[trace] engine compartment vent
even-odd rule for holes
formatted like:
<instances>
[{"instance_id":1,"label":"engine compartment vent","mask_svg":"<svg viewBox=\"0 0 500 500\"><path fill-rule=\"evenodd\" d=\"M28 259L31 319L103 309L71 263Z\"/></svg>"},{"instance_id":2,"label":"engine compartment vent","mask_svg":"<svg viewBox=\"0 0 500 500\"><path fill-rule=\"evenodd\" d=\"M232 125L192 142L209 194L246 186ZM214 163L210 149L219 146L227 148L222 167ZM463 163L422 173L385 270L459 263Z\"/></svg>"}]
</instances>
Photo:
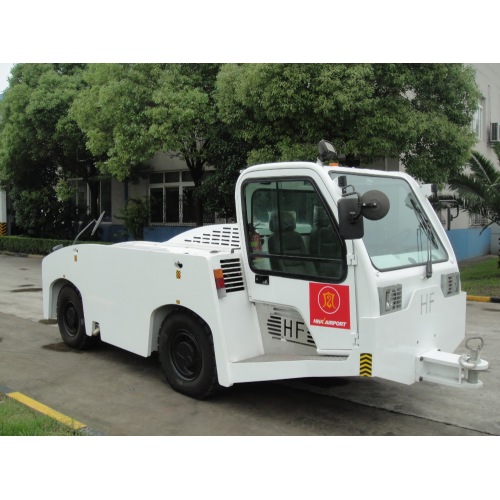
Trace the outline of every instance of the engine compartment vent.
<instances>
[{"instance_id":1,"label":"engine compartment vent","mask_svg":"<svg viewBox=\"0 0 500 500\"><path fill-rule=\"evenodd\" d=\"M272 313L267 321L267 330L272 339L279 340L285 340L289 342L316 348L316 344L307 327L299 314L294 311L288 310L283 310L278 308L274 308Z\"/></svg>"},{"instance_id":2,"label":"engine compartment vent","mask_svg":"<svg viewBox=\"0 0 500 500\"><path fill-rule=\"evenodd\" d=\"M220 261L220 265L223 272L225 287L227 293L241 291L245 290L241 261L238 257L233 259L224 259Z\"/></svg>"},{"instance_id":3,"label":"engine compartment vent","mask_svg":"<svg viewBox=\"0 0 500 500\"><path fill-rule=\"evenodd\" d=\"M203 228L203 232L188 239L184 239L185 242L219 246L234 247L240 247L240 239L239 232L237 227L217 226L212 229L205 227Z\"/></svg>"}]
</instances>

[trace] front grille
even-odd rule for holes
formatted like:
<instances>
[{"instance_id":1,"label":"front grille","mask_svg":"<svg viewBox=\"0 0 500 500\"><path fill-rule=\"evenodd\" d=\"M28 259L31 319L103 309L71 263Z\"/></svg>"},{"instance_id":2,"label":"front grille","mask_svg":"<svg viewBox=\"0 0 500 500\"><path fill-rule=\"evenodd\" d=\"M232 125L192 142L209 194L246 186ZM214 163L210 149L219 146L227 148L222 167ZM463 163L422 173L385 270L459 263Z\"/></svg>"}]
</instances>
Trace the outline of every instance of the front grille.
<instances>
[{"instance_id":1,"label":"front grille","mask_svg":"<svg viewBox=\"0 0 500 500\"><path fill-rule=\"evenodd\" d=\"M460 274L461 273L457 272L441 276L441 287L443 294L445 298L459 294L461 290L460 281Z\"/></svg>"},{"instance_id":2,"label":"front grille","mask_svg":"<svg viewBox=\"0 0 500 500\"><path fill-rule=\"evenodd\" d=\"M384 315L388 314L402 310L402 284L398 284L394 285L383 287L378 288L380 305L380 314Z\"/></svg>"},{"instance_id":3,"label":"front grille","mask_svg":"<svg viewBox=\"0 0 500 500\"><path fill-rule=\"evenodd\" d=\"M235 292L245 290L244 284L244 280L241 263L240 259L236 258L237 259L225 259L220 261L221 268L223 272L225 287L227 293Z\"/></svg>"}]
</instances>

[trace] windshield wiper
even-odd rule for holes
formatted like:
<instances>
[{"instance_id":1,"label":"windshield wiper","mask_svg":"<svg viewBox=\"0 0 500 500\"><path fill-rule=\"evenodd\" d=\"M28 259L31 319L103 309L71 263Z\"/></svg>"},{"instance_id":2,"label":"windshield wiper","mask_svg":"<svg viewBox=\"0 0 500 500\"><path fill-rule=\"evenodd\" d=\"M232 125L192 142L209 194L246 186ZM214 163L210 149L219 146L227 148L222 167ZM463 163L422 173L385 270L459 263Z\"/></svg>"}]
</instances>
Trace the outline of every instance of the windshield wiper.
<instances>
[{"instance_id":1,"label":"windshield wiper","mask_svg":"<svg viewBox=\"0 0 500 500\"><path fill-rule=\"evenodd\" d=\"M431 278L433 273L432 268L432 259L431 242L437 250L438 246L434 236L433 231L432 225L430 221L427 217L417 205L414 200L410 198L410 201L412 205L418 220L424 231L427 237L427 255L426 270L425 275L427 279Z\"/></svg>"}]
</instances>

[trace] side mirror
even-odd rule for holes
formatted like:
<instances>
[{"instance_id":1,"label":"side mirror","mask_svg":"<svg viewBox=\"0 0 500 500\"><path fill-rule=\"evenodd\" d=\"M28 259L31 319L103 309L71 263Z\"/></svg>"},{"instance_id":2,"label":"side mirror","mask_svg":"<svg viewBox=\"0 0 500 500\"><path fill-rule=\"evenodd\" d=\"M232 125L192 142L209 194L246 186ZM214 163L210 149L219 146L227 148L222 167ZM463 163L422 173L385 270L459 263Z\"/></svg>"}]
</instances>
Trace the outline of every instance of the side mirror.
<instances>
[{"instance_id":1,"label":"side mirror","mask_svg":"<svg viewBox=\"0 0 500 500\"><path fill-rule=\"evenodd\" d=\"M379 220L385 217L389 211L390 207L390 202L387 196L382 192L378 190L369 190L362 196L360 201L361 205L360 210L362 215L369 220Z\"/></svg>"},{"instance_id":2,"label":"side mirror","mask_svg":"<svg viewBox=\"0 0 500 500\"><path fill-rule=\"evenodd\" d=\"M357 216L359 213L358 200L355 198L343 198L338 201L338 211L340 235L345 239L361 239L364 235L364 225L362 216Z\"/></svg>"},{"instance_id":3,"label":"side mirror","mask_svg":"<svg viewBox=\"0 0 500 500\"><path fill-rule=\"evenodd\" d=\"M376 190L369 190L362 197L355 191L347 194L339 200L338 204L339 226L341 236L346 239L361 239L364 235L364 227L363 218L374 221L379 220L386 216L390 208L390 202L387 196L383 192ZM354 194L358 195L355 197L349 197Z\"/></svg>"}]
</instances>

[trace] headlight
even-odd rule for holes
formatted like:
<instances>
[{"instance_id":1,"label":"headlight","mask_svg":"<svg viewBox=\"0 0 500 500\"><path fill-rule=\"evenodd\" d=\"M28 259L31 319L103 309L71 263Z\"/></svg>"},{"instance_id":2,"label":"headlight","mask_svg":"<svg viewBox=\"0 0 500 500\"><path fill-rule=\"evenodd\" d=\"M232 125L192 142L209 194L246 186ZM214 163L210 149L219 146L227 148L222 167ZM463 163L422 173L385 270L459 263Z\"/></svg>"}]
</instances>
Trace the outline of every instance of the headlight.
<instances>
[{"instance_id":1,"label":"headlight","mask_svg":"<svg viewBox=\"0 0 500 500\"><path fill-rule=\"evenodd\" d=\"M441 275L441 287L443 294L445 298L455 295L459 294L461 290L460 277L460 272L452 273L445 275Z\"/></svg>"},{"instance_id":2,"label":"headlight","mask_svg":"<svg viewBox=\"0 0 500 500\"><path fill-rule=\"evenodd\" d=\"M378 288L380 308L380 315L384 315L398 311L402 309L402 284L398 284L394 285L383 287Z\"/></svg>"}]
</instances>

